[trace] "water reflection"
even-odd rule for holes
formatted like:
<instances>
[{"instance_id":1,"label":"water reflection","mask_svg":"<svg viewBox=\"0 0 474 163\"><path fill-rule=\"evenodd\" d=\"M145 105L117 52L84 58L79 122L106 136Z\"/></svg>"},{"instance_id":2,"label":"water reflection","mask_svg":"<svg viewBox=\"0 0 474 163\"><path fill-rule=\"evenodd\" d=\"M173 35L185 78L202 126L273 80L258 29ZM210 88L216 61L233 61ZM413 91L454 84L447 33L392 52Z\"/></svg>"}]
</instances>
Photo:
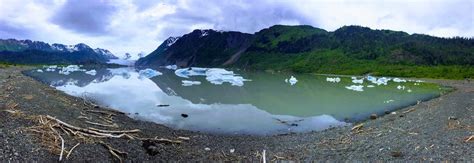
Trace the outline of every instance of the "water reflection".
<instances>
[{"instance_id":1,"label":"water reflection","mask_svg":"<svg viewBox=\"0 0 474 163\"><path fill-rule=\"evenodd\" d=\"M42 72L32 71L27 74L73 96L87 96L100 104L108 106L129 114L133 118L160 123L174 128L215 133L234 134L275 134L291 132L302 132L325 129L331 126L339 126L347 124L335 119L351 118L395 108L415 102L421 99L430 98L439 94L438 86L427 84L414 86L409 83L404 84L414 90L410 93L403 92L396 89L396 85L391 84L374 88L368 88L363 92L356 92L345 89L346 85L351 83L351 78L343 79L340 84L327 82L325 77L310 75L298 75L298 84L291 86L283 81L289 76L285 74L273 74L261 72L239 72L244 78L253 80L240 87L228 84L218 85L211 84L203 77L194 77L187 79L177 76L171 70L159 70L164 74L150 79L141 77L134 68L125 68L107 69L97 69L97 75L90 75L83 72L73 72L67 76L56 72ZM202 85L182 86L182 80L200 81ZM385 102L392 99L390 103Z\"/></svg>"}]
</instances>

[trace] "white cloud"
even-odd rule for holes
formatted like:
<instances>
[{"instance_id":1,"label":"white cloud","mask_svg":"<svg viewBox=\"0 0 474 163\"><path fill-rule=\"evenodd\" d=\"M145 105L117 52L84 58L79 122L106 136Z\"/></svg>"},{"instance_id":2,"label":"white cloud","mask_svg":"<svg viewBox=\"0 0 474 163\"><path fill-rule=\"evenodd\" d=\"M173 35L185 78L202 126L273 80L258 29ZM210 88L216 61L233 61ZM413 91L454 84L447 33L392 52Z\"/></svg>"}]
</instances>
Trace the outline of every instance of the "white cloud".
<instances>
[{"instance_id":1,"label":"white cloud","mask_svg":"<svg viewBox=\"0 0 474 163\"><path fill-rule=\"evenodd\" d=\"M158 1L142 0L98 0L88 1L100 9L110 9L110 12L95 12L87 19L76 20L75 18L61 17L54 19L68 10L61 10L71 1L63 0L0 0L0 38L13 37L21 39L28 39L71 44L82 42L94 47L106 48L120 56L127 52L135 54L143 51L147 53L152 51L165 39L170 36L182 35L198 28L211 28L221 30L231 30L252 33L275 24L285 24L289 25L306 24L332 31L344 25L360 25L378 29L389 29L405 31L411 33L421 33L444 37L459 36L474 37L474 0L453 0L449 1L435 0L387 0L383 1L369 0L300 0L290 1L278 0L274 1L266 0L236 0L232 1L210 0L206 1L192 0L162 0ZM88 12L88 5L78 5L74 13L80 16L82 12ZM110 8L102 5L113 5ZM92 30L93 26L98 30Z\"/></svg>"}]
</instances>

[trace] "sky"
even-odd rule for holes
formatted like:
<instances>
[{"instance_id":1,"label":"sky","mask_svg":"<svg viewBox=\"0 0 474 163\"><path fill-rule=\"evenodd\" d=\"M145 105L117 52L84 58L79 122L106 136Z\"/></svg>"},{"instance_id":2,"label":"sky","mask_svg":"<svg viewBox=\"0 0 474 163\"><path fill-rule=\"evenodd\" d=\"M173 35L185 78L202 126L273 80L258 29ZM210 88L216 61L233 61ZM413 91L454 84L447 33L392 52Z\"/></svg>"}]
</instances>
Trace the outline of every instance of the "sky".
<instances>
[{"instance_id":1,"label":"sky","mask_svg":"<svg viewBox=\"0 0 474 163\"><path fill-rule=\"evenodd\" d=\"M345 25L359 25L369 27L373 29L387 29L445 37L461 36L466 37L474 37L474 0L0 0L0 39L10 38L35 40L56 43L70 44L85 43L94 48L98 47L108 49L118 56L123 56L127 52L133 55L140 53L148 54L154 50L167 38L171 36L180 36L190 32L195 29L212 29L230 31L239 31L247 33L253 33L276 24L291 25L309 25L331 31L335 30Z\"/></svg>"}]
</instances>

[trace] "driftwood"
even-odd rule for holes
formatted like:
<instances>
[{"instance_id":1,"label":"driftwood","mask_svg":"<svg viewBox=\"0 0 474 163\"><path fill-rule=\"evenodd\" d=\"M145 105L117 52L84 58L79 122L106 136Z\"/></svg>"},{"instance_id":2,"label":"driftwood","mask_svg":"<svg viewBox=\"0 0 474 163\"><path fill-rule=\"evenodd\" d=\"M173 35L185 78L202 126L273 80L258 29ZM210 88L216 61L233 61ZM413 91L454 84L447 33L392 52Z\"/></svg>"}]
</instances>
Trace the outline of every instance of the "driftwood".
<instances>
[{"instance_id":1,"label":"driftwood","mask_svg":"<svg viewBox=\"0 0 474 163\"><path fill-rule=\"evenodd\" d=\"M120 151L111 147L111 146L103 142L100 142L100 144L101 144L108 149L109 152L121 162L123 162L122 157L118 156L121 155L127 155L128 153Z\"/></svg>"},{"instance_id":2,"label":"driftwood","mask_svg":"<svg viewBox=\"0 0 474 163\"><path fill-rule=\"evenodd\" d=\"M359 131L364 125L364 123L360 123L362 124L355 125L355 126L351 128L351 131Z\"/></svg>"},{"instance_id":3,"label":"driftwood","mask_svg":"<svg viewBox=\"0 0 474 163\"><path fill-rule=\"evenodd\" d=\"M58 135L61 140L61 150L60 154L59 161L62 161L62 159L64 151L64 140L60 133L56 131L53 127L54 126L49 125L50 129Z\"/></svg>"},{"instance_id":4,"label":"driftwood","mask_svg":"<svg viewBox=\"0 0 474 163\"><path fill-rule=\"evenodd\" d=\"M70 149L66 157L66 159L68 159L70 155L76 147L80 145L80 143L78 143Z\"/></svg>"},{"instance_id":5,"label":"driftwood","mask_svg":"<svg viewBox=\"0 0 474 163\"><path fill-rule=\"evenodd\" d=\"M132 139L133 139L133 137L126 134L127 133L114 131L105 130L99 131L83 128L77 127L64 122L51 116L47 115L46 118L50 120L56 121L59 124L63 126L72 130L76 130L71 133L75 134L81 134L85 136L96 137L101 138L105 137L114 138L119 138L126 137Z\"/></svg>"}]
</instances>

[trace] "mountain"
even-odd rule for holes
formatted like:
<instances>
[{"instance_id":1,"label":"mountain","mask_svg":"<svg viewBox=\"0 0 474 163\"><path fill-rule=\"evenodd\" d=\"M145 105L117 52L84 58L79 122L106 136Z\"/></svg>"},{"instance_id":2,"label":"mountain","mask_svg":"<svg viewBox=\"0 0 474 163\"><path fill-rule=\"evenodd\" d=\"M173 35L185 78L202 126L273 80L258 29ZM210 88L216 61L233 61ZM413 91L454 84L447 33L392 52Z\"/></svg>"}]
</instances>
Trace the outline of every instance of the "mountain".
<instances>
[{"instance_id":1,"label":"mountain","mask_svg":"<svg viewBox=\"0 0 474 163\"><path fill-rule=\"evenodd\" d=\"M141 66L153 65L157 66L175 64L182 67L195 66L205 66L209 67L225 65L227 63L232 63L251 45L252 35L239 32L207 30L194 30L194 31L181 37L171 37L166 40L154 51L145 57L138 60L136 65Z\"/></svg>"},{"instance_id":2,"label":"mountain","mask_svg":"<svg viewBox=\"0 0 474 163\"><path fill-rule=\"evenodd\" d=\"M101 64L105 63L111 59L119 59L108 50L99 48L93 49L87 45L82 43L76 45L50 44L39 41L24 40L6 39L0 39L0 62L16 63L25 64Z\"/></svg>"},{"instance_id":3,"label":"mountain","mask_svg":"<svg viewBox=\"0 0 474 163\"><path fill-rule=\"evenodd\" d=\"M212 67L233 67L251 69L262 69L283 70L299 72L345 74L365 74L422 77L445 78L457 78L474 77L474 38L442 38L419 34L409 34L401 31L383 30L375 30L360 26L344 26L332 32L306 25L294 26L275 25L252 34L248 34L237 32L219 32L212 30L196 30L172 41L171 38L162 43L156 50L147 56L137 61L137 66L160 66L174 64L183 67L193 66ZM171 41L175 44L168 45Z\"/></svg>"}]
</instances>

